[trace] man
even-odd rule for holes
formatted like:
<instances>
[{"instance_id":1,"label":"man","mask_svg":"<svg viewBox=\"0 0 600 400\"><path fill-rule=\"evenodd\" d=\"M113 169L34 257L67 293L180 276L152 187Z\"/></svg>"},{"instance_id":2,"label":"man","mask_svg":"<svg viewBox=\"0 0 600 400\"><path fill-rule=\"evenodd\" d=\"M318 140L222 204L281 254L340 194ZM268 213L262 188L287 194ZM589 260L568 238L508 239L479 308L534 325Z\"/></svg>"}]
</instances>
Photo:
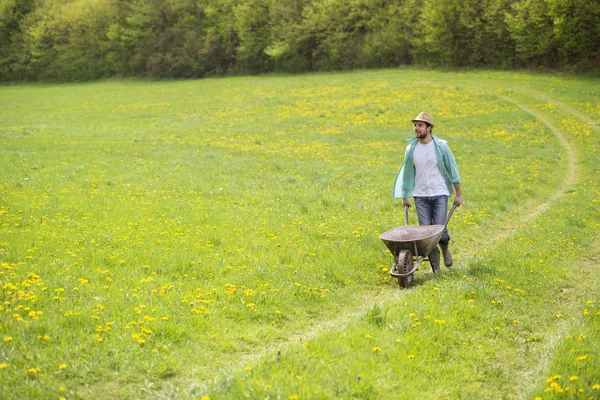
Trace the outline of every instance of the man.
<instances>
[{"instance_id":1,"label":"man","mask_svg":"<svg viewBox=\"0 0 600 400\"><path fill-rule=\"evenodd\" d=\"M454 202L460 206L463 202L461 193L459 172L453 155L446 141L440 139L432 133L434 125L432 116L426 112L422 112L412 120L415 138L409 140L410 144L406 148L404 161L394 184L393 198L403 198L403 206L410 206L409 197L413 196L420 225L444 225L448 208L448 198L455 192ZM448 267L452 266L453 261L448 246L450 239L449 232L445 228L439 242L443 254L444 264ZM429 259L433 272L438 272L440 263L440 250L436 246L429 255Z\"/></svg>"}]
</instances>

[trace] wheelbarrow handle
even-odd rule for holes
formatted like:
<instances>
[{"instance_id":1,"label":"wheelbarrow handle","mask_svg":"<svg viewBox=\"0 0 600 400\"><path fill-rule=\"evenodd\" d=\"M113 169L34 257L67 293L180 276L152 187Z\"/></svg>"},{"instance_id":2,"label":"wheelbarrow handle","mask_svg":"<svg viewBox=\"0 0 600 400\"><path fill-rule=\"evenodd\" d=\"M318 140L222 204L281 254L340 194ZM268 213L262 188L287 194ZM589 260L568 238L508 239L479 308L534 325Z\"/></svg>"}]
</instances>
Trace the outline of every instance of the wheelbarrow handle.
<instances>
[{"instance_id":1,"label":"wheelbarrow handle","mask_svg":"<svg viewBox=\"0 0 600 400\"><path fill-rule=\"evenodd\" d=\"M448 214L445 222L445 226L447 226L452 215L455 210L459 205L458 203L454 203L453 206Z\"/></svg>"}]
</instances>

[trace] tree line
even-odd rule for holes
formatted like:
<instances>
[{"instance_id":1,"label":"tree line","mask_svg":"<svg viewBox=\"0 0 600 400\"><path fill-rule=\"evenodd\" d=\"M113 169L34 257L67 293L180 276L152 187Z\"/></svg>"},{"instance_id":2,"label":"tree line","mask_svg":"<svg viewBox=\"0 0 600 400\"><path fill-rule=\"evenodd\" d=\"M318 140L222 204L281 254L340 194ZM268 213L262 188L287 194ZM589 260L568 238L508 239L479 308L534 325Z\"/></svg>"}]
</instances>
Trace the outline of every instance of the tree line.
<instances>
[{"instance_id":1,"label":"tree line","mask_svg":"<svg viewBox=\"0 0 600 400\"><path fill-rule=\"evenodd\" d=\"M251 74L271 72L295 72L395 67L405 65L438 67L535 68L599 72L600 68L600 1L580 0L0 0L0 81L76 81L118 77L189 78L230 74Z\"/></svg>"}]
</instances>

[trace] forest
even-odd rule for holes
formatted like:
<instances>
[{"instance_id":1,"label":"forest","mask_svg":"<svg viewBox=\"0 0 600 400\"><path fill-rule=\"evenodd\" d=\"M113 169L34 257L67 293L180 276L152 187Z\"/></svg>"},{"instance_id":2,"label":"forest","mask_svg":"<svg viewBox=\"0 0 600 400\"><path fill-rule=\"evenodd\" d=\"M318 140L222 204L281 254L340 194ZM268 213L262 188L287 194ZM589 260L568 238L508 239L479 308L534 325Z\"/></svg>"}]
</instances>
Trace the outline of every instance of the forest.
<instances>
[{"instance_id":1,"label":"forest","mask_svg":"<svg viewBox=\"0 0 600 400\"><path fill-rule=\"evenodd\" d=\"M195 78L213 76L387 68L407 66L453 68L521 69L584 72L595 74L600 72L600 1L576 0L150 0L0 0L0 82L45 81L84 81L120 77L165 78Z\"/></svg>"}]
</instances>

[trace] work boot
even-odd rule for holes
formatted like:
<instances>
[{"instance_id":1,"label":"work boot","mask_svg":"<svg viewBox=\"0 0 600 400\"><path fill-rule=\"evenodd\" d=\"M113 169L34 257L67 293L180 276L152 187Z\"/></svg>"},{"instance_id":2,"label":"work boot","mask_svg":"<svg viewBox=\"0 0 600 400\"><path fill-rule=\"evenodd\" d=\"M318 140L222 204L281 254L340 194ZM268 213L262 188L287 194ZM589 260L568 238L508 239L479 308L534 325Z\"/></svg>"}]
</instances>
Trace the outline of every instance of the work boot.
<instances>
[{"instance_id":1,"label":"work boot","mask_svg":"<svg viewBox=\"0 0 600 400\"><path fill-rule=\"evenodd\" d=\"M448 245L440 245L440 246L443 256L444 263L446 267L451 267L453 264L453 260L451 254L449 250Z\"/></svg>"},{"instance_id":2,"label":"work boot","mask_svg":"<svg viewBox=\"0 0 600 400\"><path fill-rule=\"evenodd\" d=\"M428 259L434 273L436 273L440 272L440 251L436 244L436 246L435 247L428 256Z\"/></svg>"}]
</instances>

